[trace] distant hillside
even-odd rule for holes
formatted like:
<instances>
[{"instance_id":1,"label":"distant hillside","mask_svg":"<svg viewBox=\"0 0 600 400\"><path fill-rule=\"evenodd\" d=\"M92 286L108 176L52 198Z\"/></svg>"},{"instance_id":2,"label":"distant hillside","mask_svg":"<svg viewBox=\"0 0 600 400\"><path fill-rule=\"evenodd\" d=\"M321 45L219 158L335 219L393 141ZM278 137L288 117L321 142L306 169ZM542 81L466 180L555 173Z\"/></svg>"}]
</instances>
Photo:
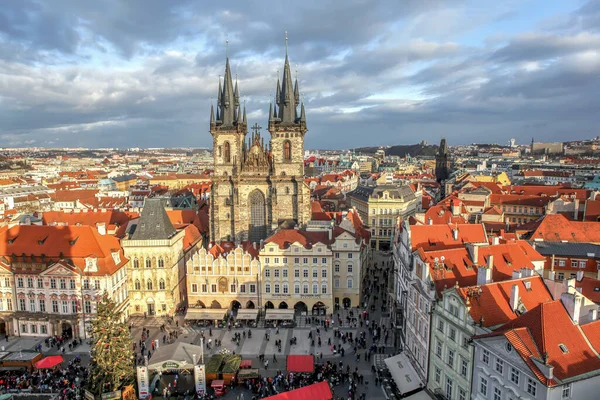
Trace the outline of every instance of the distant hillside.
<instances>
[{"instance_id":1,"label":"distant hillside","mask_svg":"<svg viewBox=\"0 0 600 400\"><path fill-rule=\"evenodd\" d=\"M403 157L408 154L413 157L418 156L435 156L438 150L438 145L428 145L424 146L421 144L414 144L412 145L402 145L392 146L385 149L386 155L390 155ZM378 147L364 147L355 149L356 153L373 154L380 148Z\"/></svg>"}]
</instances>

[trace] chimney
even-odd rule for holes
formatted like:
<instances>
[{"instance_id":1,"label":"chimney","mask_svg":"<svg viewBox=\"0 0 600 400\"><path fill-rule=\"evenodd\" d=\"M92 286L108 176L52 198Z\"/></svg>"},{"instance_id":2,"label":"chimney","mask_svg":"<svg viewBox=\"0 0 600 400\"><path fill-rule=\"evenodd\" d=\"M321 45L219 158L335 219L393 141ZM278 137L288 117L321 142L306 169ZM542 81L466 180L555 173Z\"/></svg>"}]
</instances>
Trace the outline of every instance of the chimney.
<instances>
[{"instance_id":1,"label":"chimney","mask_svg":"<svg viewBox=\"0 0 600 400\"><path fill-rule=\"evenodd\" d=\"M514 270L512 273L512 279L519 279L523 276L521 276L521 272L517 270Z\"/></svg>"},{"instance_id":2,"label":"chimney","mask_svg":"<svg viewBox=\"0 0 600 400\"><path fill-rule=\"evenodd\" d=\"M579 199L575 198L574 201L574 220L577 221L578 219L579 203Z\"/></svg>"},{"instance_id":3,"label":"chimney","mask_svg":"<svg viewBox=\"0 0 600 400\"><path fill-rule=\"evenodd\" d=\"M482 285L486 284L491 283L491 269L486 267L479 267L477 271L477 285Z\"/></svg>"},{"instance_id":4,"label":"chimney","mask_svg":"<svg viewBox=\"0 0 600 400\"><path fill-rule=\"evenodd\" d=\"M100 222L96 224L97 229L99 234L102 235L106 235L106 223L102 222Z\"/></svg>"},{"instance_id":5,"label":"chimney","mask_svg":"<svg viewBox=\"0 0 600 400\"><path fill-rule=\"evenodd\" d=\"M478 259L479 253L478 255L479 246L476 244L468 244L468 249L471 249L471 254L472 262L476 265L478 265Z\"/></svg>"},{"instance_id":6,"label":"chimney","mask_svg":"<svg viewBox=\"0 0 600 400\"><path fill-rule=\"evenodd\" d=\"M329 229L328 232L328 236L330 242L332 239L332 229Z\"/></svg>"},{"instance_id":7,"label":"chimney","mask_svg":"<svg viewBox=\"0 0 600 400\"><path fill-rule=\"evenodd\" d=\"M458 230L459 229L455 228L453 230L452 228L453 237L455 241L458 241Z\"/></svg>"},{"instance_id":8,"label":"chimney","mask_svg":"<svg viewBox=\"0 0 600 400\"><path fill-rule=\"evenodd\" d=\"M598 311L597 309L593 309L589 311L589 321L592 322L597 320L598 316Z\"/></svg>"},{"instance_id":9,"label":"chimney","mask_svg":"<svg viewBox=\"0 0 600 400\"><path fill-rule=\"evenodd\" d=\"M487 264L487 266L490 270L491 271L493 267L494 256L491 253L488 257Z\"/></svg>"},{"instance_id":10,"label":"chimney","mask_svg":"<svg viewBox=\"0 0 600 400\"><path fill-rule=\"evenodd\" d=\"M549 280L554 281L555 281L555 277L556 275L555 271L550 271L549 274Z\"/></svg>"},{"instance_id":11,"label":"chimney","mask_svg":"<svg viewBox=\"0 0 600 400\"><path fill-rule=\"evenodd\" d=\"M576 275L578 283L579 282L581 282L584 276L584 272L583 270L579 270Z\"/></svg>"},{"instance_id":12,"label":"chimney","mask_svg":"<svg viewBox=\"0 0 600 400\"><path fill-rule=\"evenodd\" d=\"M453 217L454 216L459 216L460 214L460 203L458 200L454 200L453 199L451 209Z\"/></svg>"},{"instance_id":13,"label":"chimney","mask_svg":"<svg viewBox=\"0 0 600 400\"><path fill-rule=\"evenodd\" d=\"M517 284L513 284L511 289L510 300L510 306L513 312L517 310L519 298L519 288Z\"/></svg>"},{"instance_id":14,"label":"chimney","mask_svg":"<svg viewBox=\"0 0 600 400\"><path fill-rule=\"evenodd\" d=\"M433 223L431 217L429 217L427 221L428 226L429 225L433 225Z\"/></svg>"},{"instance_id":15,"label":"chimney","mask_svg":"<svg viewBox=\"0 0 600 400\"><path fill-rule=\"evenodd\" d=\"M499 237L495 236L492 239L492 245L499 245Z\"/></svg>"}]
</instances>

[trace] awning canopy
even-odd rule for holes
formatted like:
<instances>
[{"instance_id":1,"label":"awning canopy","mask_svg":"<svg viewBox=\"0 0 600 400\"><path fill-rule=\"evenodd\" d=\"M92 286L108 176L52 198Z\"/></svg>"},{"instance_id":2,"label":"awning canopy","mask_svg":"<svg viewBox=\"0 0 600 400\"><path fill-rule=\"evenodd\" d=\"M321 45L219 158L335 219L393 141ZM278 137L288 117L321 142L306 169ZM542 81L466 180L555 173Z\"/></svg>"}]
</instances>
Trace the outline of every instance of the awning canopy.
<instances>
[{"instance_id":1,"label":"awning canopy","mask_svg":"<svg viewBox=\"0 0 600 400\"><path fill-rule=\"evenodd\" d=\"M240 368L252 368L252 360L242 360L240 364Z\"/></svg>"},{"instance_id":2,"label":"awning canopy","mask_svg":"<svg viewBox=\"0 0 600 400\"><path fill-rule=\"evenodd\" d=\"M302 400L306 399L317 400L329 400L333 399L333 395L327 381L323 381L318 383L306 386L301 388L286 392L281 393L277 395L268 397L265 399L278 400Z\"/></svg>"},{"instance_id":3,"label":"awning canopy","mask_svg":"<svg viewBox=\"0 0 600 400\"><path fill-rule=\"evenodd\" d=\"M294 316L295 312L292 308L291 310L285 309L267 309L266 311L265 320L294 320Z\"/></svg>"},{"instance_id":4,"label":"awning canopy","mask_svg":"<svg viewBox=\"0 0 600 400\"><path fill-rule=\"evenodd\" d=\"M150 370L156 370L160 371L165 370L189 369L194 367L194 357L197 363L201 360L201 356L203 351L203 347L181 342L164 345L159 346L152 355L148 368Z\"/></svg>"},{"instance_id":5,"label":"awning canopy","mask_svg":"<svg viewBox=\"0 0 600 400\"><path fill-rule=\"evenodd\" d=\"M401 354L384 359L384 361L401 394L406 394L420 390L422 387L421 382L416 372L407 357L404 353L399 353Z\"/></svg>"},{"instance_id":6,"label":"awning canopy","mask_svg":"<svg viewBox=\"0 0 600 400\"><path fill-rule=\"evenodd\" d=\"M60 364L64 361L63 357L59 355L55 356L50 356L43 359L35 363L35 367L39 369L49 369L54 367Z\"/></svg>"},{"instance_id":7,"label":"awning canopy","mask_svg":"<svg viewBox=\"0 0 600 400\"><path fill-rule=\"evenodd\" d=\"M306 373L307 372L314 372L314 355L287 355L287 371L290 372Z\"/></svg>"},{"instance_id":8,"label":"awning canopy","mask_svg":"<svg viewBox=\"0 0 600 400\"><path fill-rule=\"evenodd\" d=\"M228 310L226 309L210 309L206 308L204 309L188 309L185 316L185 320L212 320L223 319Z\"/></svg>"},{"instance_id":9,"label":"awning canopy","mask_svg":"<svg viewBox=\"0 0 600 400\"><path fill-rule=\"evenodd\" d=\"M256 320L258 316L258 309L238 309L236 317L236 320Z\"/></svg>"}]
</instances>

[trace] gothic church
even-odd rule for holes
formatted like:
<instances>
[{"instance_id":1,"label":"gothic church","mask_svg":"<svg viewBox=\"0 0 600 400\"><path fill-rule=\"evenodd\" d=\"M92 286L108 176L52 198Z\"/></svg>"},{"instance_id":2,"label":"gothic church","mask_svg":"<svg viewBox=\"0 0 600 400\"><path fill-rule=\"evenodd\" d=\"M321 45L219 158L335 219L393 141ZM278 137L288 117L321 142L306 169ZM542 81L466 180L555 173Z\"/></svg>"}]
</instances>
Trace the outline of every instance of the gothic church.
<instances>
[{"instance_id":1,"label":"gothic church","mask_svg":"<svg viewBox=\"0 0 600 400\"><path fill-rule=\"evenodd\" d=\"M304 105L299 102L298 80L293 84L287 52L286 53L282 82L278 77L275 104L270 105L268 127L271 137L270 143L265 144L258 125L253 126L253 133L247 138L247 123L245 106L241 107L237 80L233 83L228 57L226 63L223 84L220 79L216 112L211 104L210 132L213 137L214 172L211 193L211 241L258 242L266 238L280 226L305 225L311 217L310 191L304 180L304 137L307 131Z\"/></svg>"}]
</instances>

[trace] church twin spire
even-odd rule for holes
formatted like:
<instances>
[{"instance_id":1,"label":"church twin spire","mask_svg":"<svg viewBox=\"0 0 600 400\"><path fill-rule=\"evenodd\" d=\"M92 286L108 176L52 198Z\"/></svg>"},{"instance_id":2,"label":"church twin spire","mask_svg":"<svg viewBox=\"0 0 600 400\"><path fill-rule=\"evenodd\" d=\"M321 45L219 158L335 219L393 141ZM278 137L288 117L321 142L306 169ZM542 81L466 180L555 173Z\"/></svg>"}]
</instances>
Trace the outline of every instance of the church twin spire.
<instances>
[{"instance_id":1,"label":"church twin spire","mask_svg":"<svg viewBox=\"0 0 600 400\"><path fill-rule=\"evenodd\" d=\"M245 106L242 112L239 96L239 89L236 75L235 87L231 75L231 70L228 57L227 55L223 85L221 85L221 79L219 76L219 89L218 94L216 120L215 118L213 105L211 105L210 125L229 126L246 125L245 115L246 116Z\"/></svg>"}]
</instances>

